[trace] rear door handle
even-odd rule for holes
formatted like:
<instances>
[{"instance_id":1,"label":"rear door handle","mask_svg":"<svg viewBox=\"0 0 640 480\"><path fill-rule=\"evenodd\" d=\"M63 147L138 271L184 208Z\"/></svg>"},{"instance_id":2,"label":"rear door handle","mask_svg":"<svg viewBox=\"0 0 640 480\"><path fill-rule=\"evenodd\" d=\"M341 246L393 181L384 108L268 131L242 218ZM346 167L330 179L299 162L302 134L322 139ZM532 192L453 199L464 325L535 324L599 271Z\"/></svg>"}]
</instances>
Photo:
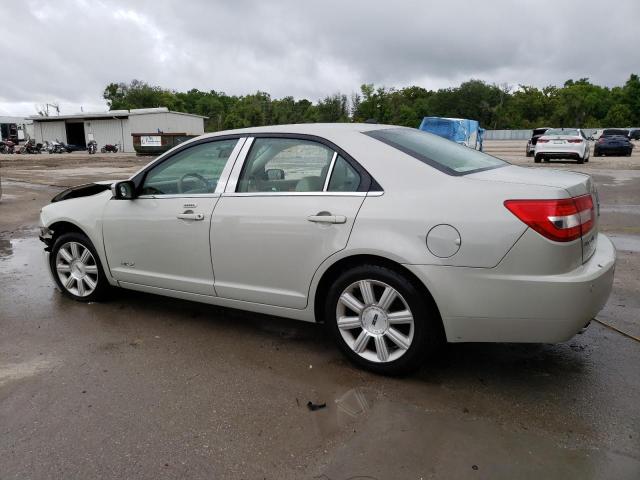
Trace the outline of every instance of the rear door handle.
<instances>
[{"instance_id":1,"label":"rear door handle","mask_svg":"<svg viewBox=\"0 0 640 480\"><path fill-rule=\"evenodd\" d=\"M200 213L182 213L177 215L177 218L182 220L201 221L204 219L204 214Z\"/></svg>"},{"instance_id":2,"label":"rear door handle","mask_svg":"<svg viewBox=\"0 0 640 480\"><path fill-rule=\"evenodd\" d=\"M306 218L309 222L319 223L338 224L342 224L346 223L346 216L340 215L312 215Z\"/></svg>"}]
</instances>

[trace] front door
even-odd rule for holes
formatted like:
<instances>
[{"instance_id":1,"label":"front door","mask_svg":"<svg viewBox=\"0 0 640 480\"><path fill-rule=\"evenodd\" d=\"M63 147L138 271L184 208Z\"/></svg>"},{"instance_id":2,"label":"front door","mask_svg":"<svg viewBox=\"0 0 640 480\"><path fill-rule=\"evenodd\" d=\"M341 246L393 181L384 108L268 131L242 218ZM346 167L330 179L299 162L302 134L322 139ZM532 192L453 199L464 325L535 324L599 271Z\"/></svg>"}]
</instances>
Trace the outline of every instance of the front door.
<instances>
[{"instance_id":1,"label":"front door","mask_svg":"<svg viewBox=\"0 0 640 480\"><path fill-rule=\"evenodd\" d=\"M180 151L150 169L145 175L138 197L132 200L110 200L105 209L103 219L103 230L106 255L111 273L117 281L205 295L215 295L210 248L210 230L212 213L219 198L216 189L224 167L231 157L238 139L231 139L197 144Z\"/></svg>"},{"instance_id":2,"label":"front door","mask_svg":"<svg viewBox=\"0 0 640 480\"><path fill-rule=\"evenodd\" d=\"M308 292L314 273L323 261L346 246L355 219L366 193L357 191L362 177L345 159L323 144L312 141L290 138L255 138L234 189L223 194L214 212L211 233L216 292L219 297L285 307L301 309L307 305Z\"/></svg>"}]
</instances>

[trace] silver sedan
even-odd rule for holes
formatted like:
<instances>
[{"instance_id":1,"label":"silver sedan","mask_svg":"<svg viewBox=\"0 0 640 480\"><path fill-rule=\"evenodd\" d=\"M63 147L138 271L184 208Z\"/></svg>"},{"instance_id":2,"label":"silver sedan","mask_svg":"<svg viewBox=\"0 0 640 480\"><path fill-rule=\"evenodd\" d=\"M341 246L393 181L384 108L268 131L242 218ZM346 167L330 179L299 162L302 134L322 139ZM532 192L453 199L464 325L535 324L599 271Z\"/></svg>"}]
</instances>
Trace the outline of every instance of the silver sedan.
<instances>
[{"instance_id":1,"label":"silver sedan","mask_svg":"<svg viewBox=\"0 0 640 480\"><path fill-rule=\"evenodd\" d=\"M587 325L604 305L612 287L616 251L606 236L598 233L598 210L596 190L589 175L517 167L491 156L414 129L370 124L307 124L255 128L207 134L173 148L127 180L86 185L64 191L41 211L41 231L54 281L64 294L79 301L96 301L116 287L326 324L342 351L359 366L381 373L398 374L415 368L443 342L558 342L567 340Z\"/></svg>"}]
</instances>

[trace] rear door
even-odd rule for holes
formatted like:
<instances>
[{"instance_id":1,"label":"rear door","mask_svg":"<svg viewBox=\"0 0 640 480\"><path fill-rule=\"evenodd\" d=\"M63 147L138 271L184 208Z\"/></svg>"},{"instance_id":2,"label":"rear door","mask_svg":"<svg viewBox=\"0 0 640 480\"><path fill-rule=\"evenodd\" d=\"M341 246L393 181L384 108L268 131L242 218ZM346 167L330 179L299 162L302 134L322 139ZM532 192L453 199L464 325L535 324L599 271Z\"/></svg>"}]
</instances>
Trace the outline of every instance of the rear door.
<instances>
[{"instance_id":1,"label":"rear door","mask_svg":"<svg viewBox=\"0 0 640 480\"><path fill-rule=\"evenodd\" d=\"M359 165L341 155L331 146L318 141L299 138L268 137L248 140L213 215L211 238L216 292L220 297L292 308L302 309L306 306L309 287L315 271L324 260L345 247L358 211L366 195L368 177Z\"/></svg>"}]
</instances>

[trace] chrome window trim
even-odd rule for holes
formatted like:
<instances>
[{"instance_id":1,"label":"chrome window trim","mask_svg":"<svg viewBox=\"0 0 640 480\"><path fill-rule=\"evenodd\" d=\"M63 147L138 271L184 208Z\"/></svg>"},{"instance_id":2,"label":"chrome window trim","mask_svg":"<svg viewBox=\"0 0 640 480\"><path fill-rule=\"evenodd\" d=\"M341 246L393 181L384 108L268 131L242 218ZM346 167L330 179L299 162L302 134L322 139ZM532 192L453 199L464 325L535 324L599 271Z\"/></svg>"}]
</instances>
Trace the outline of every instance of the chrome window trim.
<instances>
[{"instance_id":1,"label":"chrome window trim","mask_svg":"<svg viewBox=\"0 0 640 480\"><path fill-rule=\"evenodd\" d=\"M323 191L307 192L298 192L292 191L294 192L226 192L222 194L222 197L262 197L285 196L325 196L348 197L363 197L367 196L369 192L327 192Z\"/></svg>"},{"instance_id":2,"label":"chrome window trim","mask_svg":"<svg viewBox=\"0 0 640 480\"><path fill-rule=\"evenodd\" d=\"M160 200L164 199L187 198L217 198L222 195L219 193L211 193L203 194L188 193L184 194L171 194L149 195L140 195L133 200L144 199L155 199Z\"/></svg>"},{"instance_id":3,"label":"chrome window trim","mask_svg":"<svg viewBox=\"0 0 640 480\"><path fill-rule=\"evenodd\" d=\"M327 192L328 190L329 182L333 171L337 156L338 155L336 151L334 151L332 158L325 180L322 192Z\"/></svg>"},{"instance_id":4,"label":"chrome window trim","mask_svg":"<svg viewBox=\"0 0 640 480\"><path fill-rule=\"evenodd\" d=\"M247 157L250 149L256 137L247 137L245 142L240 151L232 169L224 190L223 189L223 193L232 193L236 190L239 178L241 172Z\"/></svg>"}]
</instances>

